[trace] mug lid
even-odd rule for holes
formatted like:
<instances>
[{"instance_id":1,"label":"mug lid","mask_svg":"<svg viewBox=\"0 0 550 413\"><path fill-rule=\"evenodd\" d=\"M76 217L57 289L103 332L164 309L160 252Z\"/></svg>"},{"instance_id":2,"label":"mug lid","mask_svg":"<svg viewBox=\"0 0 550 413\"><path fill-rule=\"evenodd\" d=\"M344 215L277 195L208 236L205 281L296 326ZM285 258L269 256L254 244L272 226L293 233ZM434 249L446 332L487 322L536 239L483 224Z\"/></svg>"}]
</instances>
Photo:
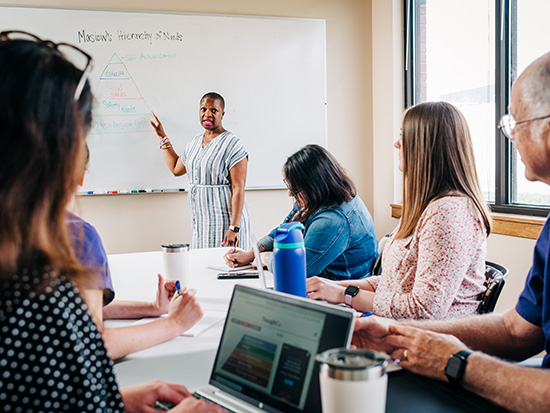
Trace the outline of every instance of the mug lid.
<instances>
[{"instance_id":1,"label":"mug lid","mask_svg":"<svg viewBox=\"0 0 550 413\"><path fill-rule=\"evenodd\" d=\"M326 364L333 368L345 370L352 370L370 368L383 366L387 364L388 355L386 353L365 349L357 349L335 348L316 355L316 361Z\"/></svg>"},{"instance_id":2,"label":"mug lid","mask_svg":"<svg viewBox=\"0 0 550 413\"><path fill-rule=\"evenodd\" d=\"M173 244L162 244L161 246L164 250L168 252L172 252L184 249L189 249L189 244L186 244L177 243Z\"/></svg>"},{"instance_id":3,"label":"mug lid","mask_svg":"<svg viewBox=\"0 0 550 413\"><path fill-rule=\"evenodd\" d=\"M355 381L374 380L386 375L387 361L388 357L386 353L363 349L357 349L335 348L316 355L316 361L321 363L320 370L320 375L332 378L336 380Z\"/></svg>"}]
</instances>

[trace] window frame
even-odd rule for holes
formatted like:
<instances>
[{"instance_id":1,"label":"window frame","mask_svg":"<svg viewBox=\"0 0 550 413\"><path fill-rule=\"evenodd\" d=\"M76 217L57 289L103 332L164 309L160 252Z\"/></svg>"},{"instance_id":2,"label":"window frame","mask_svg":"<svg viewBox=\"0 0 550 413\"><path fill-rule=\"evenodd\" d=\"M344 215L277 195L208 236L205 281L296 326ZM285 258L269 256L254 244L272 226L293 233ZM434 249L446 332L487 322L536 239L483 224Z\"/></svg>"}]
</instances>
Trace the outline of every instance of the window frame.
<instances>
[{"instance_id":1,"label":"window frame","mask_svg":"<svg viewBox=\"0 0 550 413\"><path fill-rule=\"evenodd\" d=\"M511 54L516 51L517 13L517 0L494 0L495 22L495 128L495 201L488 204L493 212L533 216L547 216L550 208L534 205L512 203L513 195L513 170L516 153L513 148L513 143L498 130L497 125L502 115L507 114L511 91L512 81L517 70L516 61ZM420 61L420 52L417 46L420 37L419 12L421 6L426 4L426 0L403 0L404 28L404 105L406 109L419 101L420 91L420 79L415 78L416 68ZM512 68L510 62L515 63Z\"/></svg>"}]
</instances>

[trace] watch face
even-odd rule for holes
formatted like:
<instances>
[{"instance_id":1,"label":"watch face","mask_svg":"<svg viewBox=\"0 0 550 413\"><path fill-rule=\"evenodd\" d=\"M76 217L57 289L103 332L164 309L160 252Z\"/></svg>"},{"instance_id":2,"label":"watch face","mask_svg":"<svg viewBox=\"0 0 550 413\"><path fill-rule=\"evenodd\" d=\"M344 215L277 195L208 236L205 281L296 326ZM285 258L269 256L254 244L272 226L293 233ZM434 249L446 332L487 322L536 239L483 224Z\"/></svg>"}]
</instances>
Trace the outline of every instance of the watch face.
<instances>
[{"instance_id":1,"label":"watch face","mask_svg":"<svg viewBox=\"0 0 550 413\"><path fill-rule=\"evenodd\" d=\"M348 295L353 297L357 295L360 290L360 288L356 286L350 285L352 286L348 286L345 291L345 295Z\"/></svg>"},{"instance_id":2,"label":"watch face","mask_svg":"<svg viewBox=\"0 0 550 413\"><path fill-rule=\"evenodd\" d=\"M458 379L462 369L463 369L463 365L464 361L456 357L450 357L449 361L445 370L445 374L452 377L456 379Z\"/></svg>"}]
</instances>

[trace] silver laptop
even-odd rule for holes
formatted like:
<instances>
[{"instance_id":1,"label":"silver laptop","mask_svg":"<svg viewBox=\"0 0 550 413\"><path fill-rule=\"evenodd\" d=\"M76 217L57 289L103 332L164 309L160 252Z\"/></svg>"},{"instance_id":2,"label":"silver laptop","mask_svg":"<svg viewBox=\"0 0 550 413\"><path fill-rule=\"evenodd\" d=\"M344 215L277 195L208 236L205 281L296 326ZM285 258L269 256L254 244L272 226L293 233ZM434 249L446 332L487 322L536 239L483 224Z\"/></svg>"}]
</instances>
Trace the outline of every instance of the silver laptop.
<instances>
[{"instance_id":1,"label":"silver laptop","mask_svg":"<svg viewBox=\"0 0 550 413\"><path fill-rule=\"evenodd\" d=\"M315 362L315 354L331 348L349 346L355 320L354 311L347 309L281 293L248 287L243 285L236 285L234 290L208 385L196 391L195 397L203 398L218 404L231 412L321 412L318 372L318 366Z\"/></svg>"}]
</instances>

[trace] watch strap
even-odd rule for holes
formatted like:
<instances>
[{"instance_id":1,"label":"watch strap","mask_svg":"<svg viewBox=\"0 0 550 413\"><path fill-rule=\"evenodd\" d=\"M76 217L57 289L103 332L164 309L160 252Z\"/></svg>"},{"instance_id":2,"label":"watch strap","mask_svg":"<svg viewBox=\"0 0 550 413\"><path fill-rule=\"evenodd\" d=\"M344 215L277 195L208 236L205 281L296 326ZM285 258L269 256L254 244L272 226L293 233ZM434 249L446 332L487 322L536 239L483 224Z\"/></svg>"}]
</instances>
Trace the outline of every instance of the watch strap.
<instances>
[{"instance_id":1,"label":"watch strap","mask_svg":"<svg viewBox=\"0 0 550 413\"><path fill-rule=\"evenodd\" d=\"M352 307L352 299L357 295L360 290L360 288L356 286L351 285L346 288L344 296L344 300L345 304L351 307Z\"/></svg>"},{"instance_id":2,"label":"watch strap","mask_svg":"<svg viewBox=\"0 0 550 413\"><path fill-rule=\"evenodd\" d=\"M345 304L351 307L352 307L352 300L353 296L348 294L345 294Z\"/></svg>"},{"instance_id":3,"label":"watch strap","mask_svg":"<svg viewBox=\"0 0 550 413\"><path fill-rule=\"evenodd\" d=\"M454 384L458 384L461 382L465 372L467 363L467 358L475 351L468 349L466 349L453 354L450 356L445 369L445 374L449 381Z\"/></svg>"}]
</instances>

